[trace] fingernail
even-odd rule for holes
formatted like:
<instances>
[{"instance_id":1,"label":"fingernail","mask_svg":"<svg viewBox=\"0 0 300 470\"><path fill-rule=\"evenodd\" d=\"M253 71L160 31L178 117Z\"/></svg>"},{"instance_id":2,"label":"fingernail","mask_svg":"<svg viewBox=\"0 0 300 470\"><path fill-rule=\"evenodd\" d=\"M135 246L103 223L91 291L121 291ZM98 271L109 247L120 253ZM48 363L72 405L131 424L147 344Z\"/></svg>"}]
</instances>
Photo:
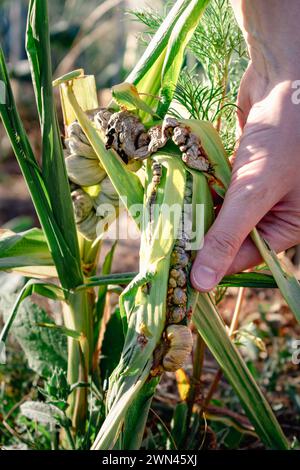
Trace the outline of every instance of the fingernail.
<instances>
[{"instance_id":1,"label":"fingernail","mask_svg":"<svg viewBox=\"0 0 300 470\"><path fill-rule=\"evenodd\" d=\"M205 291L208 291L215 287L217 283L217 274L214 270L209 267L201 265L196 266L198 267L195 266L191 274L192 278L192 282L197 289Z\"/></svg>"}]
</instances>

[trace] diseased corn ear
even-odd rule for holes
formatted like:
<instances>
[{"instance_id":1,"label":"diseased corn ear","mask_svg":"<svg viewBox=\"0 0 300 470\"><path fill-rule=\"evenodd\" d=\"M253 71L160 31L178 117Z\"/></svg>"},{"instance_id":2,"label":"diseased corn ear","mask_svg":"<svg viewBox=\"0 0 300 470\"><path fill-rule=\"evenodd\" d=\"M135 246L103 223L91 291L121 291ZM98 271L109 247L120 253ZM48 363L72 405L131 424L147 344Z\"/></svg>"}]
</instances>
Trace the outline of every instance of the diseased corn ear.
<instances>
[{"instance_id":1,"label":"diseased corn ear","mask_svg":"<svg viewBox=\"0 0 300 470\"><path fill-rule=\"evenodd\" d=\"M108 176L101 181L101 193L105 194L108 198L113 199L119 200L119 196L111 182Z\"/></svg>"},{"instance_id":2,"label":"diseased corn ear","mask_svg":"<svg viewBox=\"0 0 300 470\"><path fill-rule=\"evenodd\" d=\"M98 160L98 159L94 151L90 145L86 143L81 141L78 137L79 136L73 136L65 139L65 144L69 152L69 154L75 154L79 156L84 157L88 159L93 159Z\"/></svg>"},{"instance_id":3,"label":"diseased corn ear","mask_svg":"<svg viewBox=\"0 0 300 470\"><path fill-rule=\"evenodd\" d=\"M68 175L70 180L75 183L81 186L92 186L100 183L106 176L106 172L102 169L97 160L88 159L74 154L67 157L65 161Z\"/></svg>"},{"instance_id":4,"label":"diseased corn ear","mask_svg":"<svg viewBox=\"0 0 300 470\"><path fill-rule=\"evenodd\" d=\"M186 360L192 349L193 341L192 335L190 330L187 326L181 325L169 325L166 330L166 339L169 343L169 349L167 353L163 359L163 368L167 371L175 371L181 368L184 364Z\"/></svg>"},{"instance_id":5,"label":"diseased corn ear","mask_svg":"<svg viewBox=\"0 0 300 470\"><path fill-rule=\"evenodd\" d=\"M85 220L89 215L93 208L93 201L91 197L84 191L82 189L78 189L74 191L71 193L73 205L75 218L76 223L79 224Z\"/></svg>"},{"instance_id":6,"label":"diseased corn ear","mask_svg":"<svg viewBox=\"0 0 300 470\"><path fill-rule=\"evenodd\" d=\"M81 222L77 224L78 230L82 235L85 238L90 241L96 240L97 236L96 230L97 226L97 218L95 210L92 210L86 218Z\"/></svg>"},{"instance_id":7,"label":"diseased corn ear","mask_svg":"<svg viewBox=\"0 0 300 470\"><path fill-rule=\"evenodd\" d=\"M91 121L88 116L84 113L77 100L72 87L72 83L62 85L66 99L73 110L80 125L88 139L106 173L100 181L107 175L109 176L122 201L138 225L140 224L140 216L136 214L135 205L143 203L144 190L139 177L130 171L115 152L109 151L105 146L102 132L96 129L95 125Z\"/></svg>"},{"instance_id":8,"label":"diseased corn ear","mask_svg":"<svg viewBox=\"0 0 300 470\"><path fill-rule=\"evenodd\" d=\"M98 215L99 214L101 213L100 206L104 206L104 213L107 209L106 210L105 205L108 205L118 207L119 203L119 198L117 199L115 198L113 199L106 195L105 193L101 192L96 196L96 197L94 200L94 205L97 210Z\"/></svg>"},{"instance_id":9,"label":"diseased corn ear","mask_svg":"<svg viewBox=\"0 0 300 470\"><path fill-rule=\"evenodd\" d=\"M212 184L215 190L223 197L227 188L229 185L231 177L231 168L221 139L217 131L210 122L191 119L189 120L181 120L180 122L188 128L194 135L198 137L205 152L207 158L212 166L212 173L217 180L221 183L223 187L217 184Z\"/></svg>"}]
</instances>

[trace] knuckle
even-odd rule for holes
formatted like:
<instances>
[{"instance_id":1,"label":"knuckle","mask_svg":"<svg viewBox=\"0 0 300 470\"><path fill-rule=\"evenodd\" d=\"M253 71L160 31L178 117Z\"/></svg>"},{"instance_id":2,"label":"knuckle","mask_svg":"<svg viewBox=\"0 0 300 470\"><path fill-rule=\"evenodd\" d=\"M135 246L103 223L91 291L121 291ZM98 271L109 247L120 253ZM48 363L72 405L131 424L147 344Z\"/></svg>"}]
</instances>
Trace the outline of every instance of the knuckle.
<instances>
[{"instance_id":1,"label":"knuckle","mask_svg":"<svg viewBox=\"0 0 300 470\"><path fill-rule=\"evenodd\" d=\"M233 234L223 231L220 231L209 234L209 242L211 247L212 253L219 254L224 257L230 258L234 256L238 249L241 244L241 240L237 235Z\"/></svg>"},{"instance_id":2,"label":"knuckle","mask_svg":"<svg viewBox=\"0 0 300 470\"><path fill-rule=\"evenodd\" d=\"M275 194L274 189L268 188L262 178L258 177L254 179L251 173L253 170L249 168L249 174L247 174L247 169L242 167L241 172L246 172L237 176L236 173L232 179L232 183L227 193L228 194L227 198L231 200L231 204L233 204L241 210L246 209L249 214L254 212L267 210L272 206Z\"/></svg>"}]
</instances>

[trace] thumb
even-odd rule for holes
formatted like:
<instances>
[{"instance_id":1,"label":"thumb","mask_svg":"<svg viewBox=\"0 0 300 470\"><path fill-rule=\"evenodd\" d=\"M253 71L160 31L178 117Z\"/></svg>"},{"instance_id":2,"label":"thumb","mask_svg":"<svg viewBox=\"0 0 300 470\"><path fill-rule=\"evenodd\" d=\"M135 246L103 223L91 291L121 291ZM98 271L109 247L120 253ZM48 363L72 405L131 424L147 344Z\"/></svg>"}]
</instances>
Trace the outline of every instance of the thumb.
<instances>
[{"instance_id":1,"label":"thumb","mask_svg":"<svg viewBox=\"0 0 300 470\"><path fill-rule=\"evenodd\" d=\"M267 203L258 187L255 183L241 187L239 182L233 182L230 187L226 195L222 208L213 225L205 237L203 247L198 253L192 268L191 275L191 282L195 289L202 291L209 291L217 285L226 273L233 262L243 242L254 227L259 221L270 209Z\"/></svg>"}]
</instances>

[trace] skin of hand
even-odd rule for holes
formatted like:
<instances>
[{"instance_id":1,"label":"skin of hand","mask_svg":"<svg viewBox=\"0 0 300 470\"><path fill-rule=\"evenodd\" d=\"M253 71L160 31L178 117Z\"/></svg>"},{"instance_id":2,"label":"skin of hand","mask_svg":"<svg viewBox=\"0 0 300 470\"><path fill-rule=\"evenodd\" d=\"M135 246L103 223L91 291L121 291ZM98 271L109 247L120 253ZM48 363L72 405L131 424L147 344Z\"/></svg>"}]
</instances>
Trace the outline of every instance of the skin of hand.
<instances>
[{"instance_id":1,"label":"skin of hand","mask_svg":"<svg viewBox=\"0 0 300 470\"><path fill-rule=\"evenodd\" d=\"M277 253L300 243L300 106L292 100L294 80L300 80L300 67L297 63L300 49L300 8L297 0L282 1L274 0L233 0L232 4L248 45L251 60L240 85L238 100L238 125L240 136L238 148L233 160L232 180L223 204L215 222L205 237L203 248L198 253L191 272L191 281L195 289L205 292L210 290L217 285L224 275L239 272L258 264L261 260L260 255L248 235L255 226Z\"/></svg>"}]
</instances>

